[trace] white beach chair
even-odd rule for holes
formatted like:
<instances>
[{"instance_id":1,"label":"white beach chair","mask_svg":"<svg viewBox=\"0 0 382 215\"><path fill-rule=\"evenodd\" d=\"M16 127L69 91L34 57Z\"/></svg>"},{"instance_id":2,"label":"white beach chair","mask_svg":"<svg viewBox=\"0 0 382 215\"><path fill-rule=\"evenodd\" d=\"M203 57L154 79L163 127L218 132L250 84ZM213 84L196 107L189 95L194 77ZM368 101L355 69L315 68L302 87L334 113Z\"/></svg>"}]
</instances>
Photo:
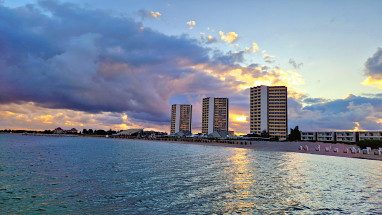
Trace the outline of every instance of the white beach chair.
<instances>
[{"instance_id":1,"label":"white beach chair","mask_svg":"<svg viewBox=\"0 0 382 215\"><path fill-rule=\"evenodd\" d=\"M325 147L325 152L330 152L330 147Z\"/></svg>"},{"instance_id":2,"label":"white beach chair","mask_svg":"<svg viewBox=\"0 0 382 215\"><path fill-rule=\"evenodd\" d=\"M334 152L338 152L338 148L334 148Z\"/></svg>"},{"instance_id":3,"label":"white beach chair","mask_svg":"<svg viewBox=\"0 0 382 215\"><path fill-rule=\"evenodd\" d=\"M356 148L355 147L351 147L350 150L352 154L356 154Z\"/></svg>"},{"instance_id":4,"label":"white beach chair","mask_svg":"<svg viewBox=\"0 0 382 215\"><path fill-rule=\"evenodd\" d=\"M320 151L320 145L318 145L315 147L315 151Z\"/></svg>"}]
</instances>

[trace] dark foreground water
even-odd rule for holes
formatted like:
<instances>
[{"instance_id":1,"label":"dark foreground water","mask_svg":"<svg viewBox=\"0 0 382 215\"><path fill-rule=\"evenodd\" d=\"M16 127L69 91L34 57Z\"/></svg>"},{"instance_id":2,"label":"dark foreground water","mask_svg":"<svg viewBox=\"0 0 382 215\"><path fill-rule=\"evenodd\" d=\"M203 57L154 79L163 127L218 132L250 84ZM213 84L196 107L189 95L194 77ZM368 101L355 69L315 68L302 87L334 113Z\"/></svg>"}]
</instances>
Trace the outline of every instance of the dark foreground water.
<instances>
[{"instance_id":1,"label":"dark foreground water","mask_svg":"<svg viewBox=\"0 0 382 215\"><path fill-rule=\"evenodd\" d=\"M382 214L382 161L376 161L293 153L269 152L235 148L206 146L171 143L93 138L45 137L0 134L0 214L225 214L239 213L250 214L351 214Z\"/></svg>"}]
</instances>

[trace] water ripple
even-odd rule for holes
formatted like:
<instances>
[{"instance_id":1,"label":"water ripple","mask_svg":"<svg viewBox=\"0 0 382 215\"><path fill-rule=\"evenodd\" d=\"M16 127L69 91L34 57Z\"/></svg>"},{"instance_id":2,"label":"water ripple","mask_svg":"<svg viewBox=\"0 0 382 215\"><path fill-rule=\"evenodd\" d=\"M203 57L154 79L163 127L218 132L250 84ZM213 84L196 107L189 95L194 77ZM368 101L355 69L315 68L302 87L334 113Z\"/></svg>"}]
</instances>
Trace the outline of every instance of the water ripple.
<instances>
[{"instance_id":1,"label":"water ripple","mask_svg":"<svg viewBox=\"0 0 382 215\"><path fill-rule=\"evenodd\" d=\"M36 137L16 135L0 135L0 213L11 214L58 214L202 214L350 214L354 213L375 214L382 214L382 168L381 161L375 161L316 155L280 152L258 151L248 149L172 143L88 138L68 138Z\"/></svg>"}]
</instances>

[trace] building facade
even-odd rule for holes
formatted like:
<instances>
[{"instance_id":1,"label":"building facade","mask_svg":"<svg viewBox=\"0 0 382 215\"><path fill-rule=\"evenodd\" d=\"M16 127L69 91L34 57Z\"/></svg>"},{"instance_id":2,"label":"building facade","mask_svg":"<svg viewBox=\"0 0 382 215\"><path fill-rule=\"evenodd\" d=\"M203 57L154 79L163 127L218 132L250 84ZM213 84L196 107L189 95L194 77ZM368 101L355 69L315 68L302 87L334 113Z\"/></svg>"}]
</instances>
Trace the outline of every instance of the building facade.
<instances>
[{"instance_id":1,"label":"building facade","mask_svg":"<svg viewBox=\"0 0 382 215\"><path fill-rule=\"evenodd\" d=\"M210 134L216 131L228 131L229 115L229 103L228 98L224 98L206 97L208 98L203 98L202 111L202 133L205 134Z\"/></svg>"},{"instance_id":2,"label":"building facade","mask_svg":"<svg viewBox=\"0 0 382 215\"><path fill-rule=\"evenodd\" d=\"M382 140L382 131L332 131L318 132L302 131L301 134L301 140L306 141L311 141L332 142L356 142L364 140Z\"/></svg>"},{"instance_id":3,"label":"building facade","mask_svg":"<svg viewBox=\"0 0 382 215\"><path fill-rule=\"evenodd\" d=\"M316 141L317 139L317 132L312 132L306 131L308 132L301 132L301 140L306 141Z\"/></svg>"},{"instance_id":4,"label":"building facade","mask_svg":"<svg viewBox=\"0 0 382 215\"><path fill-rule=\"evenodd\" d=\"M359 140L382 140L382 131L360 131L359 134Z\"/></svg>"},{"instance_id":5,"label":"building facade","mask_svg":"<svg viewBox=\"0 0 382 215\"><path fill-rule=\"evenodd\" d=\"M346 131L342 132L336 132L335 137L336 137L336 141L339 142L356 142L358 139L358 134L359 136L358 132L350 131Z\"/></svg>"},{"instance_id":6,"label":"building facade","mask_svg":"<svg viewBox=\"0 0 382 215\"><path fill-rule=\"evenodd\" d=\"M323 132L317 132L317 141L323 141L321 142L330 141L335 141L335 137L336 137L335 135L336 133L332 131L327 131Z\"/></svg>"},{"instance_id":7,"label":"building facade","mask_svg":"<svg viewBox=\"0 0 382 215\"><path fill-rule=\"evenodd\" d=\"M288 128L287 105L287 87L283 86L258 86L250 88L250 133L258 134L260 135L264 130L268 132L271 137L277 137L281 139L286 139L288 134Z\"/></svg>"},{"instance_id":8,"label":"building facade","mask_svg":"<svg viewBox=\"0 0 382 215\"><path fill-rule=\"evenodd\" d=\"M182 131L187 133L191 133L192 115L192 105L184 104L174 104L172 105L171 118L171 125L170 134L174 134L179 132Z\"/></svg>"}]
</instances>

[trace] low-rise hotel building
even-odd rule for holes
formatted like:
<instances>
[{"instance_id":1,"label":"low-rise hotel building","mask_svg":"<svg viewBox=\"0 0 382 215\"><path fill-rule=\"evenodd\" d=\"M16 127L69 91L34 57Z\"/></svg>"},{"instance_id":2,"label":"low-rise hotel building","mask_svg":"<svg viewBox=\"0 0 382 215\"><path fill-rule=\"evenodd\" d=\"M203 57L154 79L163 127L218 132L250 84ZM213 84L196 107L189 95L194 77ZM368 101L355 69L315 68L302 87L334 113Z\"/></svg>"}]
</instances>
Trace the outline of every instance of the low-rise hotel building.
<instances>
[{"instance_id":1,"label":"low-rise hotel building","mask_svg":"<svg viewBox=\"0 0 382 215\"><path fill-rule=\"evenodd\" d=\"M335 132L331 131L322 132L302 131L301 134L301 140L306 141L311 141L332 142L356 142L364 140L382 140L382 131L339 131Z\"/></svg>"},{"instance_id":2,"label":"low-rise hotel building","mask_svg":"<svg viewBox=\"0 0 382 215\"><path fill-rule=\"evenodd\" d=\"M360 131L358 132L359 134L359 140L382 140L382 131Z\"/></svg>"},{"instance_id":3,"label":"low-rise hotel building","mask_svg":"<svg viewBox=\"0 0 382 215\"><path fill-rule=\"evenodd\" d=\"M335 132L331 131L328 131L324 132L317 132L317 141L335 141Z\"/></svg>"},{"instance_id":4,"label":"low-rise hotel building","mask_svg":"<svg viewBox=\"0 0 382 215\"><path fill-rule=\"evenodd\" d=\"M172 105L171 118L171 125L170 134L174 134L180 132L180 131L188 133L191 133L192 115L192 105L186 104L174 104Z\"/></svg>"},{"instance_id":5,"label":"low-rise hotel building","mask_svg":"<svg viewBox=\"0 0 382 215\"><path fill-rule=\"evenodd\" d=\"M350 131L346 131L344 132L336 132L335 137L336 135L336 141L339 142L356 142L358 140L357 136L358 138L358 134L359 133Z\"/></svg>"},{"instance_id":6,"label":"low-rise hotel building","mask_svg":"<svg viewBox=\"0 0 382 215\"><path fill-rule=\"evenodd\" d=\"M317 140L317 132L301 132L301 140L306 141L313 141Z\"/></svg>"}]
</instances>

